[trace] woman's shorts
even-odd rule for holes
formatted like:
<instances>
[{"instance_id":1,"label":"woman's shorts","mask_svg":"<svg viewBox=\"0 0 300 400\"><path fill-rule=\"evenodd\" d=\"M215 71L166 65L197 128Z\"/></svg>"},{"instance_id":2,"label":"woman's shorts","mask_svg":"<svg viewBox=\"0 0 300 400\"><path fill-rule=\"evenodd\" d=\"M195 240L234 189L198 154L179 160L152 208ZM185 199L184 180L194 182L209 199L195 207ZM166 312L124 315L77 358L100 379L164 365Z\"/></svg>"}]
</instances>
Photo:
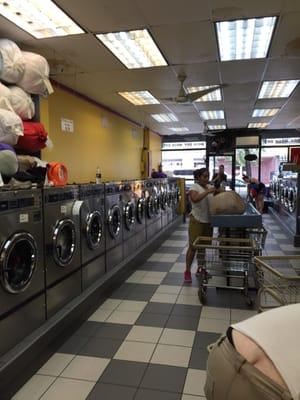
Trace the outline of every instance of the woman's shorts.
<instances>
[{"instance_id":1,"label":"woman's shorts","mask_svg":"<svg viewBox=\"0 0 300 400\"><path fill-rule=\"evenodd\" d=\"M189 227L188 229L189 239L189 243L191 246L196 239L196 238L200 236L212 236L213 230L212 226L208 223L204 223L197 221L193 215L190 215Z\"/></svg>"}]
</instances>

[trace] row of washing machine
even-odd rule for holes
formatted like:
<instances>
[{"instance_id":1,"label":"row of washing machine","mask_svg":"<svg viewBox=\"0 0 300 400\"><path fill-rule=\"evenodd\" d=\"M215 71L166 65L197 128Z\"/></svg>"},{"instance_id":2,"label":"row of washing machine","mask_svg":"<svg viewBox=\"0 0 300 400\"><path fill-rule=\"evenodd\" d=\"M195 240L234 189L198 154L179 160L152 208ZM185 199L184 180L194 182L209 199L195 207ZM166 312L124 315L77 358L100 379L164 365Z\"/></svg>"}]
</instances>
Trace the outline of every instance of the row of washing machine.
<instances>
[{"instance_id":1,"label":"row of washing machine","mask_svg":"<svg viewBox=\"0 0 300 400\"><path fill-rule=\"evenodd\" d=\"M151 238L157 234L176 217L180 196L176 180L168 179L154 179L156 180L117 182L98 185L94 184L72 185L64 187L0 192L0 329L1 335L0 356L15 345L87 288L99 278L136 252Z\"/></svg>"},{"instance_id":2,"label":"row of washing machine","mask_svg":"<svg viewBox=\"0 0 300 400\"><path fill-rule=\"evenodd\" d=\"M283 179L278 179L270 182L270 193L273 198L281 203L284 208L292 214L296 209L297 201L297 184L296 179L285 180Z\"/></svg>"}]
</instances>

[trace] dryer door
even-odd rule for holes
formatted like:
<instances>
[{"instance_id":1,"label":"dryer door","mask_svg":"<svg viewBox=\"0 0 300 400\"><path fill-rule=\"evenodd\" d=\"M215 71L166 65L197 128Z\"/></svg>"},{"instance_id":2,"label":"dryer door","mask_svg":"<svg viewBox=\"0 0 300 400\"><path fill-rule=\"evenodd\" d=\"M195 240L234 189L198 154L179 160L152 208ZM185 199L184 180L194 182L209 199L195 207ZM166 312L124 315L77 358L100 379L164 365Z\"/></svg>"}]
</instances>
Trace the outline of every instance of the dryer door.
<instances>
[{"instance_id":1,"label":"dryer door","mask_svg":"<svg viewBox=\"0 0 300 400\"><path fill-rule=\"evenodd\" d=\"M0 264L1 282L4 288L7 292L15 294L24 291L30 284L36 267L37 253L37 247L36 242L33 236L26 232L21 232L12 235L4 244L1 250L0 257Z\"/></svg>"},{"instance_id":2,"label":"dryer door","mask_svg":"<svg viewBox=\"0 0 300 400\"><path fill-rule=\"evenodd\" d=\"M140 224L144 223L143 222L145 211L145 200L143 198L139 198L137 202L136 211L137 222Z\"/></svg>"},{"instance_id":3,"label":"dryer door","mask_svg":"<svg viewBox=\"0 0 300 400\"><path fill-rule=\"evenodd\" d=\"M125 222L125 226L128 231L131 231L134 227L135 223L134 208L134 204L131 202L129 202L125 205L124 210Z\"/></svg>"},{"instance_id":4,"label":"dryer door","mask_svg":"<svg viewBox=\"0 0 300 400\"><path fill-rule=\"evenodd\" d=\"M59 221L55 226L52 240L53 244L53 257L57 265L64 267L70 264L74 255L76 247L76 231L74 222L70 219L66 218Z\"/></svg>"},{"instance_id":5,"label":"dryer door","mask_svg":"<svg viewBox=\"0 0 300 400\"><path fill-rule=\"evenodd\" d=\"M114 205L109 209L108 214L108 229L110 234L112 238L116 238L119 236L121 228L121 218L122 218L120 209L118 205Z\"/></svg>"},{"instance_id":6,"label":"dryer door","mask_svg":"<svg viewBox=\"0 0 300 400\"><path fill-rule=\"evenodd\" d=\"M89 213L86 220L86 236L88 247L93 250L97 248L101 245L103 237L103 222L101 214L99 211L94 211L90 213Z\"/></svg>"},{"instance_id":7,"label":"dryer door","mask_svg":"<svg viewBox=\"0 0 300 400\"><path fill-rule=\"evenodd\" d=\"M297 194L295 188L291 188L289 189L288 198L288 208L289 212L293 213L294 212L296 208L297 198Z\"/></svg>"},{"instance_id":8,"label":"dryer door","mask_svg":"<svg viewBox=\"0 0 300 400\"><path fill-rule=\"evenodd\" d=\"M154 213L154 201L152 196L149 196L146 201L146 213L148 218L151 219L153 217Z\"/></svg>"}]
</instances>

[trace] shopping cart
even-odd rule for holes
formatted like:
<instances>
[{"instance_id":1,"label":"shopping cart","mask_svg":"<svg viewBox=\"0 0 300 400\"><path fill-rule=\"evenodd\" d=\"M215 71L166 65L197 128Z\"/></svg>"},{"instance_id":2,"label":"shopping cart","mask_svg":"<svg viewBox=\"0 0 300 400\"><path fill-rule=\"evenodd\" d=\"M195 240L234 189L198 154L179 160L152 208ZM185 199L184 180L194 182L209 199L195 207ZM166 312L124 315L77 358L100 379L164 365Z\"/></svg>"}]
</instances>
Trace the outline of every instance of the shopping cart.
<instances>
[{"instance_id":1,"label":"shopping cart","mask_svg":"<svg viewBox=\"0 0 300 400\"><path fill-rule=\"evenodd\" d=\"M253 263L254 257L258 250L256 242L250 238L236 238L220 237L216 238L201 236L194 241L193 245L196 250L197 260L199 271L198 279L199 281L199 288L198 295L201 303L205 305L206 301L207 288L211 287L241 290L245 295L248 306L254 304L248 292L248 275L250 267Z\"/></svg>"},{"instance_id":2,"label":"shopping cart","mask_svg":"<svg viewBox=\"0 0 300 400\"><path fill-rule=\"evenodd\" d=\"M255 257L256 270L259 283L258 300L259 311L263 311L272 308L293 303L300 302L300 256L261 256Z\"/></svg>"},{"instance_id":3,"label":"shopping cart","mask_svg":"<svg viewBox=\"0 0 300 400\"><path fill-rule=\"evenodd\" d=\"M264 226L263 226L259 228L247 228L245 229L246 237L252 239L256 242L257 247L256 248L256 252L255 256L261 256L265 245L267 234L268 233Z\"/></svg>"}]
</instances>

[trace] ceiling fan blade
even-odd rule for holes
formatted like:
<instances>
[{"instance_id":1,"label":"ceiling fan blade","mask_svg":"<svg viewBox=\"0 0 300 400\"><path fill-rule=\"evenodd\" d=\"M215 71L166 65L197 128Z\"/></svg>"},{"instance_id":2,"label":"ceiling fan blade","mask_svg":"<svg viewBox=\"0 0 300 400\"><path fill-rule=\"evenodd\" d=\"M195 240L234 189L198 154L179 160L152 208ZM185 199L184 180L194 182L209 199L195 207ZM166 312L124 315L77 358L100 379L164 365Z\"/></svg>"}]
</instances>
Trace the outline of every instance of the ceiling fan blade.
<instances>
[{"instance_id":1,"label":"ceiling fan blade","mask_svg":"<svg viewBox=\"0 0 300 400\"><path fill-rule=\"evenodd\" d=\"M204 96L221 88L222 86L221 87L220 85L215 87L206 89L199 91L187 94L186 97L187 95L188 100L192 102Z\"/></svg>"},{"instance_id":2,"label":"ceiling fan blade","mask_svg":"<svg viewBox=\"0 0 300 400\"><path fill-rule=\"evenodd\" d=\"M170 98L160 98L160 100L165 101L170 101L175 102L176 100L176 98L172 97L168 97Z\"/></svg>"}]
</instances>

